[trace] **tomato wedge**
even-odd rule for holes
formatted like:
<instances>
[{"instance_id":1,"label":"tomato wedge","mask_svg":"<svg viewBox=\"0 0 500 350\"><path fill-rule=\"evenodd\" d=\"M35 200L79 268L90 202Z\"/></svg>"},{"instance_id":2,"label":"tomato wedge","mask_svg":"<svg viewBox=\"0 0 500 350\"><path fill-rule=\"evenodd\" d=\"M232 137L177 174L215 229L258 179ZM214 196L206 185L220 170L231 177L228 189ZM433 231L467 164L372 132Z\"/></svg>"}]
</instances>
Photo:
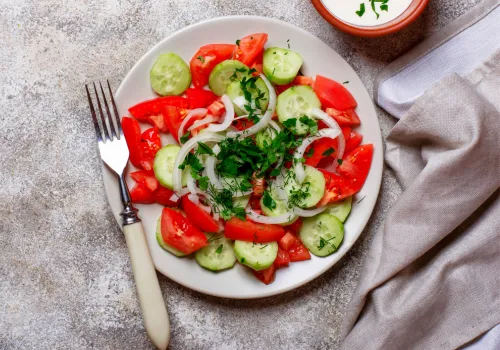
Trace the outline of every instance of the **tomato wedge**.
<instances>
[{"instance_id":1,"label":"tomato wedge","mask_svg":"<svg viewBox=\"0 0 500 350\"><path fill-rule=\"evenodd\" d=\"M308 76L296 76L292 82L292 83L285 85L278 85L275 87L278 95L280 94L289 88L293 86L302 85L314 87L314 80L312 77Z\"/></svg>"},{"instance_id":2,"label":"tomato wedge","mask_svg":"<svg viewBox=\"0 0 500 350\"><path fill-rule=\"evenodd\" d=\"M279 268L288 266L290 262L290 257L288 251L278 248L278 251L277 256L273 264L277 269Z\"/></svg>"},{"instance_id":3,"label":"tomato wedge","mask_svg":"<svg viewBox=\"0 0 500 350\"><path fill-rule=\"evenodd\" d=\"M359 126L361 123L359 117L356 112L352 109L342 110L338 110L334 108L326 108L326 113L330 116L335 119L340 126L353 126L351 127Z\"/></svg>"},{"instance_id":4,"label":"tomato wedge","mask_svg":"<svg viewBox=\"0 0 500 350\"><path fill-rule=\"evenodd\" d=\"M274 281L275 276L276 268L273 263L269 268L263 270L257 271L252 270L253 274L261 281L265 284L269 284Z\"/></svg>"},{"instance_id":5,"label":"tomato wedge","mask_svg":"<svg viewBox=\"0 0 500 350\"><path fill-rule=\"evenodd\" d=\"M358 133L354 131L351 131L349 137L346 137L345 155L349 153L361 144L363 137L363 136Z\"/></svg>"},{"instance_id":6,"label":"tomato wedge","mask_svg":"<svg viewBox=\"0 0 500 350\"><path fill-rule=\"evenodd\" d=\"M140 171L131 172L130 175L132 179L138 183L144 184L148 189L148 190L152 192L156 191L159 185L159 184L155 176L150 172L142 170L138 170Z\"/></svg>"},{"instance_id":7,"label":"tomato wedge","mask_svg":"<svg viewBox=\"0 0 500 350\"><path fill-rule=\"evenodd\" d=\"M155 203L155 198L153 192L152 192L147 188L145 184L140 183L136 183L136 184L132 189L130 192L131 200L133 203L144 204L151 204Z\"/></svg>"},{"instance_id":8,"label":"tomato wedge","mask_svg":"<svg viewBox=\"0 0 500 350\"><path fill-rule=\"evenodd\" d=\"M225 108L224 104L222 102L218 101L214 101L214 102L210 104L207 108L209 113L213 115L214 116L220 116L224 112Z\"/></svg>"},{"instance_id":9,"label":"tomato wedge","mask_svg":"<svg viewBox=\"0 0 500 350\"><path fill-rule=\"evenodd\" d=\"M167 96L145 101L135 105L129 109L129 113L135 118L141 121L149 122L149 117L161 114L164 106L172 106L184 108L188 108L189 104L188 100L186 98L178 96Z\"/></svg>"},{"instance_id":10,"label":"tomato wedge","mask_svg":"<svg viewBox=\"0 0 500 350\"><path fill-rule=\"evenodd\" d=\"M199 88L189 88L186 90L186 94L189 101L189 108L192 109L199 108L203 108L208 106L218 98L212 91Z\"/></svg>"},{"instance_id":11,"label":"tomato wedge","mask_svg":"<svg viewBox=\"0 0 500 350\"><path fill-rule=\"evenodd\" d=\"M325 187L325 193L323 197L317 205L318 206L322 206L331 202L335 202L348 197L356 193L357 192L351 184L349 180L336 174L322 169L317 169L322 172L325 177L326 182Z\"/></svg>"},{"instance_id":12,"label":"tomato wedge","mask_svg":"<svg viewBox=\"0 0 500 350\"><path fill-rule=\"evenodd\" d=\"M338 148L338 144L337 140L328 138L323 138L313 142L306 150L305 154L306 164L317 168L319 162L326 157L335 157Z\"/></svg>"},{"instance_id":13,"label":"tomato wedge","mask_svg":"<svg viewBox=\"0 0 500 350\"><path fill-rule=\"evenodd\" d=\"M158 189L154 192L155 201L160 204L166 206L173 207L177 207L179 203L179 201L175 202L171 200L171 198L174 193L173 191L168 188L159 185Z\"/></svg>"},{"instance_id":14,"label":"tomato wedge","mask_svg":"<svg viewBox=\"0 0 500 350\"><path fill-rule=\"evenodd\" d=\"M186 254L189 254L200 249L208 244L207 237L178 211L170 208L164 208L162 212L161 221L161 232L163 240L168 244Z\"/></svg>"},{"instance_id":15,"label":"tomato wedge","mask_svg":"<svg viewBox=\"0 0 500 350\"><path fill-rule=\"evenodd\" d=\"M186 213L186 217L191 220L192 223L202 231L211 233L218 232L219 227L219 223L208 213L196 204L191 201L187 196L182 196L182 207Z\"/></svg>"},{"instance_id":16,"label":"tomato wedge","mask_svg":"<svg viewBox=\"0 0 500 350\"><path fill-rule=\"evenodd\" d=\"M126 141L129 151L129 158L131 163L137 168L141 168L142 151L140 147L141 131L139 124L135 119L127 117L122 117L122 128Z\"/></svg>"},{"instance_id":17,"label":"tomato wedge","mask_svg":"<svg viewBox=\"0 0 500 350\"><path fill-rule=\"evenodd\" d=\"M316 93L324 108L334 108L338 110L344 110L353 109L357 106L357 102L349 91L341 84L335 81L317 74L314 85L314 90Z\"/></svg>"},{"instance_id":18,"label":"tomato wedge","mask_svg":"<svg viewBox=\"0 0 500 350\"><path fill-rule=\"evenodd\" d=\"M291 262L294 262L307 260L311 259L311 255L307 248L300 242L295 246L295 247L291 248L288 252L290 259Z\"/></svg>"},{"instance_id":19,"label":"tomato wedge","mask_svg":"<svg viewBox=\"0 0 500 350\"><path fill-rule=\"evenodd\" d=\"M285 227L286 229L291 231L293 233L297 234L302 226L302 220L299 216L293 223L286 226Z\"/></svg>"},{"instance_id":20,"label":"tomato wedge","mask_svg":"<svg viewBox=\"0 0 500 350\"><path fill-rule=\"evenodd\" d=\"M287 251L294 247L295 246L299 243L300 243L298 238L294 233L288 232L278 241L278 243L279 247L284 250Z\"/></svg>"},{"instance_id":21,"label":"tomato wedge","mask_svg":"<svg viewBox=\"0 0 500 350\"><path fill-rule=\"evenodd\" d=\"M197 88L201 88L208 84L209 76L214 67L219 63L232 57L235 45L229 44L209 44L201 47L195 54L190 62L190 67L193 85Z\"/></svg>"},{"instance_id":22,"label":"tomato wedge","mask_svg":"<svg viewBox=\"0 0 500 350\"><path fill-rule=\"evenodd\" d=\"M170 132L177 142L179 142L178 137L178 131L182 122L182 121L187 114L187 110L183 108L179 108L171 106L165 106L163 110L163 114L166 126Z\"/></svg>"},{"instance_id":23,"label":"tomato wedge","mask_svg":"<svg viewBox=\"0 0 500 350\"><path fill-rule=\"evenodd\" d=\"M356 148L344 157L342 164L337 167L337 173L350 181L352 187L357 192L361 189L368 175L371 165L373 154L373 144L365 144L367 145L362 145Z\"/></svg>"},{"instance_id":24,"label":"tomato wedge","mask_svg":"<svg viewBox=\"0 0 500 350\"><path fill-rule=\"evenodd\" d=\"M278 225L269 225L257 223L247 220L242 220L235 217L226 222L224 235L228 238L235 240L239 240L258 243L265 243L279 240L284 236L285 232L282 226Z\"/></svg>"},{"instance_id":25,"label":"tomato wedge","mask_svg":"<svg viewBox=\"0 0 500 350\"><path fill-rule=\"evenodd\" d=\"M240 61L250 67L254 61L262 51L266 42L268 38L268 35L264 33L257 33L255 34L249 35L237 41L237 44L234 48L233 59Z\"/></svg>"}]
</instances>

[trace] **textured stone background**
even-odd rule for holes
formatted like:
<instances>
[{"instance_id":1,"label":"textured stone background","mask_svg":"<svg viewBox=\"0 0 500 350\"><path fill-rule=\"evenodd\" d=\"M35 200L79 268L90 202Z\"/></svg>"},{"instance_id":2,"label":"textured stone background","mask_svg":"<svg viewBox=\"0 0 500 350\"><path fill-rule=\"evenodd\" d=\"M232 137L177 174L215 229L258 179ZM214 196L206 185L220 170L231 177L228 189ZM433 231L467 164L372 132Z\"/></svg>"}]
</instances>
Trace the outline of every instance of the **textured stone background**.
<instances>
[{"instance_id":1,"label":"textured stone background","mask_svg":"<svg viewBox=\"0 0 500 350\"><path fill-rule=\"evenodd\" d=\"M173 1L139 0L0 0L0 217L0 349L145 349L151 347L143 328L124 239L107 204L101 177L101 166L98 158L83 88L83 84L108 76L115 88L133 64L154 44L172 32L198 21L223 15L252 14L275 17L297 25L313 33L333 47L353 66L370 91L377 71L424 38L474 6L479 0L432 0L430 6L418 21L397 35L380 39L359 39L337 32L323 20L307 0L179 0ZM161 285L168 302L172 326L171 349L333 349L339 346L339 331L344 309L355 287L364 256L373 235L400 191L391 173L386 170L378 204L367 228L353 249L339 264L312 283L283 295L255 301L230 301L198 294L160 276ZM395 121L378 109L383 135L387 135Z\"/></svg>"}]
</instances>

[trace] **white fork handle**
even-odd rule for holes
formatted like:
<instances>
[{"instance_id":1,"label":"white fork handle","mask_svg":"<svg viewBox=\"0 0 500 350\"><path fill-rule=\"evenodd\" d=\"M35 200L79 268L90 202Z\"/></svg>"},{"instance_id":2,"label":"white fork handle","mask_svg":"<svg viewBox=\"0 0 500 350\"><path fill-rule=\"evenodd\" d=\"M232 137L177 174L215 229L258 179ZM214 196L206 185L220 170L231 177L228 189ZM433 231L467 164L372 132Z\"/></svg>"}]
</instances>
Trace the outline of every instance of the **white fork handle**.
<instances>
[{"instance_id":1,"label":"white fork handle","mask_svg":"<svg viewBox=\"0 0 500 350\"><path fill-rule=\"evenodd\" d=\"M143 227L141 221L133 224L124 226L124 233L130 256L134 276L145 326L148 335L153 344L159 349L163 350L167 348L170 337L170 324L165 302L162 295L156 273L147 244Z\"/></svg>"}]
</instances>

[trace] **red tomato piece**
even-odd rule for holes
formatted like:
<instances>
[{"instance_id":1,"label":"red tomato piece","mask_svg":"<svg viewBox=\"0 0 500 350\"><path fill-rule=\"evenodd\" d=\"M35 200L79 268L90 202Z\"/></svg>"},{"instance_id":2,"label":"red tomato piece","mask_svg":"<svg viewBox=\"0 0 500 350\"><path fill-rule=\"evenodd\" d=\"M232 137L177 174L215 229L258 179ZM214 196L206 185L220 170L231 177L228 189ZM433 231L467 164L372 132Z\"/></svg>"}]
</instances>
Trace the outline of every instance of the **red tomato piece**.
<instances>
[{"instance_id":1,"label":"red tomato piece","mask_svg":"<svg viewBox=\"0 0 500 350\"><path fill-rule=\"evenodd\" d=\"M363 136L358 133L354 131L351 131L350 135L346 140L346 144L344 153L347 154L349 153L361 144L363 137Z\"/></svg>"},{"instance_id":2,"label":"red tomato piece","mask_svg":"<svg viewBox=\"0 0 500 350\"><path fill-rule=\"evenodd\" d=\"M308 76L296 76L292 82L292 83L285 85L278 85L275 87L278 95L280 94L292 86L303 85L314 87L314 80L312 77Z\"/></svg>"},{"instance_id":3,"label":"red tomato piece","mask_svg":"<svg viewBox=\"0 0 500 350\"><path fill-rule=\"evenodd\" d=\"M336 154L338 148L338 144L337 140L328 138L323 138L313 142L306 150L305 154L306 164L315 167L317 167L320 161L326 157L334 158Z\"/></svg>"},{"instance_id":4,"label":"red tomato piece","mask_svg":"<svg viewBox=\"0 0 500 350\"><path fill-rule=\"evenodd\" d=\"M199 88L189 88L186 90L186 94L189 101L189 108L191 109L200 108L204 108L208 106L218 98L212 91Z\"/></svg>"},{"instance_id":5,"label":"red tomato piece","mask_svg":"<svg viewBox=\"0 0 500 350\"><path fill-rule=\"evenodd\" d=\"M260 203L260 197L259 197L252 195L249 202L252 209L257 212L261 212L262 210Z\"/></svg>"},{"instance_id":6,"label":"red tomato piece","mask_svg":"<svg viewBox=\"0 0 500 350\"><path fill-rule=\"evenodd\" d=\"M310 253L304 245L300 242L296 246L292 248L288 251L291 263L292 262L294 262L307 260L311 259L311 255Z\"/></svg>"},{"instance_id":7,"label":"red tomato piece","mask_svg":"<svg viewBox=\"0 0 500 350\"><path fill-rule=\"evenodd\" d=\"M242 131L254 125L254 122L250 120L246 119L239 119L235 121L234 120L232 124L237 130Z\"/></svg>"},{"instance_id":8,"label":"red tomato piece","mask_svg":"<svg viewBox=\"0 0 500 350\"><path fill-rule=\"evenodd\" d=\"M188 100L186 98L178 96L167 96L145 101L133 106L134 107L129 108L129 113L135 118L141 121L150 122L148 117L162 114L163 106L172 106L184 108L188 108L189 104Z\"/></svg>"},{"instance_id":9,"label":"red tomato piece","mask_svg":"<svg viewBox=\"0 0 500 350\"><path fill-rule=\"evenodd\" d=\"M277 256L273 264L276 268L277 269L279 268L288 266L290 262L290 257L288 251L278 248L278 251Z\"/></svg>"},{"instance_id":10,"label":"red tomato piece","mask_svg":"<svg viewBox=\"0 0 500 350\"><path fill-rule=\"evenodd\" d=\"M340 126L350 126L354 127L360 125L360 121L359 117L356 112L352 109L342 110L338 110L334 108L326 108L326 113L330 116L335 119Z\"/></svg>"},{"instance_id":11,"label":"red tomato piece","mask_svg":"<svg viewBox=\"0 0 500 350\"><path fill-rule=\"evenodd\" d=\"M352 95L344 86L344 85L320 75L317 75L314 85L314 89L324 108L334 108L338 110L344 110L353 109L357 106L357 102Z\"/></svg>"},{"instance_id":12,"label":"red tomato piece","mask_svg":"<svg viewBox=\"0 0 500 350\"><path fill-rule=\"evenodd\" d=\"M147 187L149 191L153 192L157 190L159 184L157 180L154 175L150 172L142 170L138 170L140 171L131 172L130 175L132 179L139 183L143 184Z\"/></svg>"},{"instance_id":13,"label":"red tomato piece","mask_svg":"<svg viewBox=\"0 0 500 350\"><path fill-rule=\"evenodd\" d=\"M126 141L129 151L129 158L131 163L137 168L141 168L142 151L140 145L141 134L141 130L139 124L135 119L127 117L122 117L122 128Z\"/></svg>"},{"instance_id":14,"label":"red tomato piece","mask_svg":"<svg viewBox=\"0 0 500 350\"><path fill-rule=\"evenodd\" d=\"M179 143L178 136L178 131L183 120L187 114L187 110L183 108L179 108L171 106L166 106L163 111L165 123L169 131L176 140Z\"/></svg>"},{"instance_id":15,"label":"red tomato piece","mask_svg":"<svg viewBox=\"0 0 500 350\"><path fill-rule=\"evenodd\" d=\"M239 40L234 48L233 59L240 61L249 67L258 56L261 51L263 50L264 46L268 39L268 35L264 33L258 33L249 35Z\"/></svg>"},{"instance_id":16,"label":"red tomato piece","mask_svg":"<svg viewBox=\"0 0 500 350\"><path fill-rule=\"evenodd\" d=\"M357 192L348 179L322 169L317 169L322 172L325 177L326 182L325 187L325 193L323 197L317 205L318 206L322 206L331 202L335 202L348 197L356 193Z\"/></svg>"},{"instance_id":17,"label":"red tomato piece","mask_svg":"<svg viewBox=\"0 0 500 350\"><path fill-rule=\"evenodd\" d=\"M193 85L198 88L200 88L208 84L209 75L215 66L219 63L232 57L235 45L229 44L209 44L201 47L195 54L190 62L190 67Z\"/></svg>"},{"instance_id":18,"label":"red tomato piece","mask_svg":"<svg viewBox=\"0 0 500 350\"><path fill-rule=\"evenodd\" d=\"M253 274L261 281L265 284L269 284L273 282L275 277L276 268L273 263L269 268L262 270L258 271L252 270Z\"/></svg>"},{"instance_id":19,"label":"red tomato piece","mask_svg":"<svg viewBox=\"0 0 500 350\"><path fill-rule=\"evenodd\" d=\"M292 232L296 234L298 234L298 233L302 226L302 220L299 216L293 223L286 226L286 229L291 231Z\"/></svg>"},{"instance_id":20,"label":"red tomato piece","mask_svg":"<svg viewBox=\"0 0 500 350\"><path fill-rule=\"evenodd\" d=\"M183 208L187 218L190 219L193 224L201 230L205 232L218 232L219 227L219 223L212 216L190 200L189 200L188 196L182 196L182 208Z\"/></svg>"},{"instance_id":21,"label":"red tomato piece","mask_svg":"<svg viewBox=\"0 0 500 350\"><path fill-rule=\"evenodd\" d=\"M350 181L352 189L357 192L361 189L368 175L371 165L373 154L373 144L366 144L358 147L345 156L341 164L336 168L339 175Z\"/></svg>"},{"instance_id":22,"label":"red tomato piece","mask_svg":"<svg viewBox=\"0 0 500 350\"><path fill-rule=\"evenodd\" d=\"M165 121L162 113L157 115L152 115L148 117L148 122L159 129L160 131L164 132L168 132L168 129L165 123Z\"/></svg>"},{"instance_id":23,"label":"red tomato piece","mask_svg":"<svg viewBox=\"0 0 500 350\"><path fill-rule=\"evenodd\" d=\"M182 215L179 211L169 208L164 208L162 212L161 221L161 232L163 240L168 244L177 249L187 254L189 254L200 249L208 244L207 238L205 236L201 231L192 224L192 222Z\"/></svg>"},{"instance_id":24,"label":"red tomato piece","mask_svg":"<svg viewBox=\"0 0 500 350\"><path fill-rule=\"evenodd\" d=\"M222 102L218 101L215 101L207 107L209 113L215 116L220 116L224 112L225 108L224 104Z\"/></svg>"},{"instance_id":25,"label":"red tomato piece","mask_svg":"<svg viewBox=\"0 0 500 350\"><path fill-rule=\"evenodd\" d=\"M150 191L144 184L140 183L136 183L136 184L132 189L130 192L131 200L133 203L144 204L150 204L155 203L155 198L153 192Z\"/></svg>"},{"instance_id":26,"label":"red tomato piece","mask_svg":"<svg viewBox=\"0 0 500 350\"><path fill-rule=\"evenodd\" d=\"M266 180L263 178L255 178L251 180L252 186L252 190L253 190L252 194L253 196L258 198L262 197L263 194L265 189L266 184Z\"/></svg>"},{"instance_id":27,"label":"red tomato piece","mask_svg":"<svg viewBox=\"0 0 500 350\"><path fill-rule=\"evenodd\" d=\"M263 74L263 56L264 50L261 50L261 51L257 56L255 60L250 67L250 68L255 70L255 72L251 73L254 75L252 76L257 76L261 74Z\"/></svg>"},{"instance_id":28,"label":"red tomato piece","mask_svg":"<svg viewBox=\"0 0 500 350\"><path fill-rule=\"evenodd\" d=\"M171 189L159 185L158 189L154 192L155 200L156 202L162 205L172 207L176 207L178 206L180 201L175 202L171 200L171 198L174 193Z\"/></svg>"},{"instance_id":29,"label":"red tomato piece","mask_svg":"<svg viewBox=\"0 0 500 350\"><path fill-rule=\"evenodd\" d=\"M293 233L288 231L278 242L279 247L284 250L288 251L299 243L300 243L297 236Z\"/></svg>"},{"instance_id":30,"label":"red tomato piece","mask_svg":"<svg viewBox=\"0 0 500 350\"><path fill-rule=\"evenodd\" d=\"M161 147L161 142L158 128L154 127L144 131L141 135L140 146L142 150L142 159L145 160L154 159L157 152Z\"/></svg>"},{"instance_id":31,"label":"red tomato piece","mask_svg":"<svg viewBox=\"0 0 500 350\"><path fill-rule=\"evenodd\" d=\"M266 243L279 240L284 236L285 232L282 226L278 225L270 225L253 222L249 220L241 220L235 217L226 222L224 235L228 238L235 240L239 240L258 243Z\"/></svg>"}]
</instances>

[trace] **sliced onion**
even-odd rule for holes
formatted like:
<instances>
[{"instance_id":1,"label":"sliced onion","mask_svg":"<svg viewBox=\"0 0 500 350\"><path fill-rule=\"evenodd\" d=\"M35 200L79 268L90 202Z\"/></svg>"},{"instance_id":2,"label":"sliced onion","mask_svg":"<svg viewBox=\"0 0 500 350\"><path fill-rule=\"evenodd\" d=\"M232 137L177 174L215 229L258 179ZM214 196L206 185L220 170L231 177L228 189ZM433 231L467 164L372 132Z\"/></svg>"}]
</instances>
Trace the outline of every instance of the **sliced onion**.
<instances>
[{"instance_id":1,"label":"sliced onion","mask_svg":"<svg viewBox=\"0 0 500 350\"><path fill-rule=\"evenodd\" d=\"M202 210L209 214L211 213L212 209L210 205L204 205L200 203L199 206Z\"/></svg>"},{"instance_id":2,"label":"sliced onion","mask_svg":"<svg viewBox=\"0 0 500 350\"><path fill-rule=\"evenodd\" d=\"M258 123L245 130L236 132L228 132L227 137L249 136L255 134L266 127L272 119L276 105L276 94L273 86L262 73L260 76L263 80L268 88L269 94L269 102L268 107L266 112L259 121Z\"/></svg>"},{"instance_id":3,"label":"sliced onion","mask_svg":"<svg viewBox=\"0 0 500 350\"><path fill-rule=\"evenodd\" d=\"M200 142L208 142L212 141L214 142L218 142L222 141L224 137L220 135L212 133L203 133L197 135L189 140L182 146L177 155L174 163L173 176L173 188L175 192L179 194L182 189L182 184L181 180L182 176L182 171L179 167L187 156L190 151Z\"/></svg>"},{"instance_id":4,"label":"sliced onion","mask_svg":"<svg viewBox=\"0 0 500 350\"><path fill-rule=\"evenodd\" d=\"M338 130L342 131L341 128L335 119L331 117L323 111L317 108L313 108L311 111L313 115L324 122L329 128ZM335 171L338 164L338 160L343 158L345 147L346 140L342 132L338 135L338 149L336 153L336 157L334 162L326 169L330 171Z\"/></svg>"},{"instance_id":5,"label":"sliced onion","mask_svg":"<svg viewBox=\"0 0 500 350\"><path fill-rule=\"evenodd\" d=\"M217 189L222 191L223 187L215 171L216 158L214 157L220 152L220 148L217 144L212 148L212 152L213 150L215 156L209 156L207 158L205 165L206 172L211 184Z\"/></svg>"},{"instance_id":6,"label":"sliced onion","mask_svg":"<svg viewBox=\"0 0 500 350\"><path fill-rule=\"evenodd\" d=\"M331 129L323 129L318 131L318 133L313 136L307 137L303 140L302 144L297 148L294 154L294 158L298 159L302 158L307 147L315 141L322 138L327 137L333 139L337 138L342 132L341 130ZM303 164L301 162L297 162L295 166L295 174L297 182L301 185L304 180L305 176L305 172Z\"/></svg>"},{"instance_id":7,"label":"sliced onion","mask_svg":"<svg viewBox=\"0 0 500 350\"><path fill-rule=\"evenodd\" d=\"M212 115L210 115L205 118L195 122L186 130L190 131L200 126L214 122L218 121L219 118Z\"/></svg>"},{"instance_id":8,"label":"sliced onion","mask_svg":"<svg viewBox=\"0 0 500 350\"><path fill-rule=\"evenodd\" d=\"M218 233L220 233L224 231L225 227L223 222L219 221L219 226ZM217 213L216 213L213 214L215 220L215 215L219 216L218 215ZM217 218L216 220L218 220Z\"/></svg>"},{"instance_id":9,"label":"sliced onion","mask_svg":"<svg viewBox=\"0 0 500 350\"><path fill-rule=\"evenodd\" d=\"M190 120L194 117L198 117L203 116L207 113L207 109L203 108L197 108L199 109L194 109L189 112L184 119L181 124L178 131L178 140L182 139L181 138L185 133L185 127Z\"/></svg>"},{"instance_id":10,"label":"sliced onion","mask_svg":"<svg viewBox=\"0 0 500 350\"><path fill-rule=\"evenodd\" d=\"M267 216L256 213L252 208L248 207L247 206L246 212L248 217L253 221L258 223L267 224L281 224L288 223L293 220L297 217L294 213L290 212L277 216Z\"/></svg>"},{"instance_id":11,"label":"sliced onion","mask_svg":"<svg viewBox=\"0 0 500 350\"><path fill-rule=\"evenodd\" d=\"M206 129L209 131L214 132L218 132L226 130L231 124L233 122L234 118L234 108L233 104L231 100L227 95L223 95L220 100L224 103L225 109L225 114L223 122L220 124L212 124Z\"/></svg>"},{"instance_id":12,"label":"sliced onion","mask_svg":"<svg viewBox=\"0 0 500 350\"><path fill-rule=\"evenodd\" d=\"M195 194L191 193L189 194L188 195L188 199L192 202L197 205L200 205L200 201L198 196Z\"/></svg>"},{"instance_id":13,"label":"sliced onion","mask_svg":"<svg viewBox=\"0 0 500 350\"><path fill-rule=\"evenodd\" d=\"M234 118L234 121L248 118L249 115L244 115Z\"/></svg>"},{"instance_id":14,"label":"sliced onion","mask_svg":"<svg viewBox=\"0 0 500 350\"><path fill-rule=\"evenodd\" d=\"M169 200L175 202L175 203L183 196L189 193L189 190L187 188L183 188L180 192L179 194L175 193L169 198Z\"/></svg>"},{"instance_id":15,"label":"sliced onion","mask_svg":"<svg viewBox=\"0 0 500 350\"><path fill-rule=\"evenodd\" d=\"M239 96L233 99L235 100L231 101L242 110L244 111L245 109L246 100L244 96Z\"/></svg>"},{"instance_id":16,"label":"sliced onion","mask_svg":"<svg viewBox=\"0 0 500 350\"><path fill-rule=\"evenodd\" d=\"M269 123L269 125L271 125L278 133L282 131L282 128L273 120L272 119Z\"/></svg>"},{"instance_id":17,"label":"sliced onion","mask_svg":"<svg viewBox=\"0 0 500 350\"><path fill-rule=\"evenodd\" d=\"M297 207L293 208L293 213L299 216L304 217L311 217L316 215L324 211L327 207L325 206L317 208L308 210L299 208Z\"/></svg>"}]
</instances>

